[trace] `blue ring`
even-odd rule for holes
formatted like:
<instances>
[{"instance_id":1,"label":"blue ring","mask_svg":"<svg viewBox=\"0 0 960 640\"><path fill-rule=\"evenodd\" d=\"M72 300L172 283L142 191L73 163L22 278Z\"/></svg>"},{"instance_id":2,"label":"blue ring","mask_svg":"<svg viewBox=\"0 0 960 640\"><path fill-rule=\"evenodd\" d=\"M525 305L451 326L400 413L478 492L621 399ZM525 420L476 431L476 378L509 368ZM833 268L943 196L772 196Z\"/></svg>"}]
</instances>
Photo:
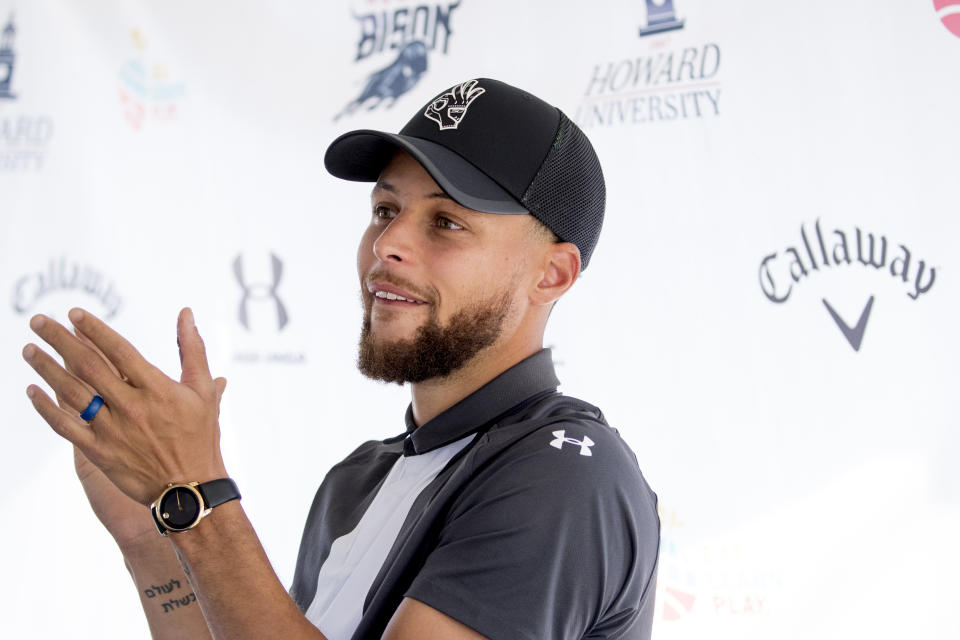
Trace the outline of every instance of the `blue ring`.
<instances>
[{"instance_id":1,"label":"blue ring","mask_svg":"<svg viewBox=\"0 0 960 640\"><path fill-rule=\"evenodd\" d=\"M87 407L80 415L81 419L88 422L92 420L104 404L103 398L99 395L95 395Z\"/></svg>"}]
</instances>

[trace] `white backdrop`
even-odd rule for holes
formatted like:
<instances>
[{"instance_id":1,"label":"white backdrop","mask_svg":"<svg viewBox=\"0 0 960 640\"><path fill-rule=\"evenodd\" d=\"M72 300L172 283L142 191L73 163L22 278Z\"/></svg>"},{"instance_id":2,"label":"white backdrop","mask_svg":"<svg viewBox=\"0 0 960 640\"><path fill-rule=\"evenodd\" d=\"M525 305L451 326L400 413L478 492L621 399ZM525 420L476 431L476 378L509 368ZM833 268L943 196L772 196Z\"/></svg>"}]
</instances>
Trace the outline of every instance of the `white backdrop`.
<instances>
[{"instance_id":1,"label":"white backdrop","mask_svg":"<svg viewBox=\"0 0 960 640\"><path fill-rule=\"evenodd\" d=\"M662 547L655 638L959 637L960 502L957 315L960 299L955 275L960 95L960 2L765 2L653 1L679 28L640 36L658 25L643 1L552 2L367 0L314 2L0 0L0 85L0 281L9 302L1 313L5 431L1 456L4 637L140 638L148 634L120 555L89 509L73 473L70 449L32 411L23 390L37 378L20 358L30 315L41 311L63 320L73 304L104 315L154 362L176 376L175 316L181 305L193 306L215 373L229 378L222 418L226 462L279 576L289 585L306 509L326 470L361 441L402 432L406 390L365 381L352 365L360 315L354 262L370 187L336 181L322 170L322 152L337 133L354 128L399 129L421 104L456 81L487 75L518 85L561 107L586 130L601 157L608 184L607 222L589 270L553 315L548 333L565 391L597 404L630 443L662 504ZM394 63L403 43L426 42L427 67L410 91L338 116L362 92L369 75ZM280 328L278 299L288 321Z\"/></svg>"}]
</instances>

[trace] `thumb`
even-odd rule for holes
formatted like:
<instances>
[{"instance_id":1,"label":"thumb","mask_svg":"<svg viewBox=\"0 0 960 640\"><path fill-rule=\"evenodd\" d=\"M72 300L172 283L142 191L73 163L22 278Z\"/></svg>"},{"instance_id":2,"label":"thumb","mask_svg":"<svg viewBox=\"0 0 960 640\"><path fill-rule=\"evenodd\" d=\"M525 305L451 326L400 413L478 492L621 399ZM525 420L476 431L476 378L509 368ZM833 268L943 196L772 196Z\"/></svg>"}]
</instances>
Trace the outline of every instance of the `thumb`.
<instances>
[{"instance_id":1,"label":"thumb","mask_svg":"<svg viewBox=\"0 0 960 640\"><path fill-rule=\"evenodd\" d=\"M220 408L221 400L227 384L227 380L223 377L219 377L214 380L215 389L216 393L217 411L219 416L220 412Z\"/></svg>"},{"instance_id":2,"label":"thumb","mask_svg":"<svg viewBox=\"0 0 960 640\"><path fill-rule=\"evenodd\" d=\"M82 482L91 475L98 472L98 469L94 466L80 449L74 446L74 461L76 473Z\"/></svg>"},{"instance_id":3,"label":"thumb","mask_svg":"<svg viewBox=\"0 0 960 640\"><path fill-rule=\"evenodd\" d=\"M219 377L214 380L214 382L216 389L216 395L218 404L221 400L227 384L227 380L223 377Z\"/></svg>"},{"instance_id":4,"label":"thumb","mask_svg":"<svg viewBox=\"0 0 960 640\"><path fill-rule=\"evenodd\" d=\"M184 308L180 313L178 319L177 333L181 356L182 369L181 382L192 386L196 383L209 383L211 379L204 343L196 327L193 314L191 308Z\"/></svg>"}]
</instances>

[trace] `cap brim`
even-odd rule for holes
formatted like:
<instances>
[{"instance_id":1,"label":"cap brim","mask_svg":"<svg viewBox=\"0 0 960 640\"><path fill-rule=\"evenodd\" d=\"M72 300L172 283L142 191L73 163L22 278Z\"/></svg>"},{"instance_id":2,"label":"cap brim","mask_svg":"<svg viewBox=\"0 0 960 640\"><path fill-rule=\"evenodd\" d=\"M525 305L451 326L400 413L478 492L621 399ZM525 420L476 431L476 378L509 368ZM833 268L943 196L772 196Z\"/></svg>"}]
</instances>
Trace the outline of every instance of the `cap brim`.
<instances>
[{"instance_id":1,"label":"cap brim","mask_svg":"<svg viewBox=\"0 0 960 640\"><path fill-rule=\"evenodd\" d=\"M449 197L460 205L477 211L499 214L524 214L529 213L510 193L468 161L439 144L424 139L371 130L357 130L342 135L332 142L326 152L324 161L327 171L336 177L347 180L372 182L377 180L381 172L399 147L417 160Z\"/></svg>"}]
</instances>

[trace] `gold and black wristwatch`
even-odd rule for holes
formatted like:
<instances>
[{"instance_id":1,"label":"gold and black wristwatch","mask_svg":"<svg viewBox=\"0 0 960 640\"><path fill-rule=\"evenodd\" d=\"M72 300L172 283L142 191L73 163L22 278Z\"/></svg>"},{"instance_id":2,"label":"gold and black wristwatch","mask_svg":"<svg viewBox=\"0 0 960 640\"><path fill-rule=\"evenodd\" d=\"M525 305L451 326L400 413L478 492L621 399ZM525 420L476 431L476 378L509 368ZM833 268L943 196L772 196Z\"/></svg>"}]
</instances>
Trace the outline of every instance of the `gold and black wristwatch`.
<instances>
[{"instance_id":1,"label":"gold and black wristwatch","mask_svg":"<svg viewBox=\"0 0 960 640\"><path fill-rule=\"evenodd\" d=\"M187 531L195 526L217 506L229 501L241 498L237 485L231 478L222 478L201 484L197 482L183 483L171 483L150 506L152 516L160 534L166 536L171 532Z\"/></svg>"}]
</instances>

